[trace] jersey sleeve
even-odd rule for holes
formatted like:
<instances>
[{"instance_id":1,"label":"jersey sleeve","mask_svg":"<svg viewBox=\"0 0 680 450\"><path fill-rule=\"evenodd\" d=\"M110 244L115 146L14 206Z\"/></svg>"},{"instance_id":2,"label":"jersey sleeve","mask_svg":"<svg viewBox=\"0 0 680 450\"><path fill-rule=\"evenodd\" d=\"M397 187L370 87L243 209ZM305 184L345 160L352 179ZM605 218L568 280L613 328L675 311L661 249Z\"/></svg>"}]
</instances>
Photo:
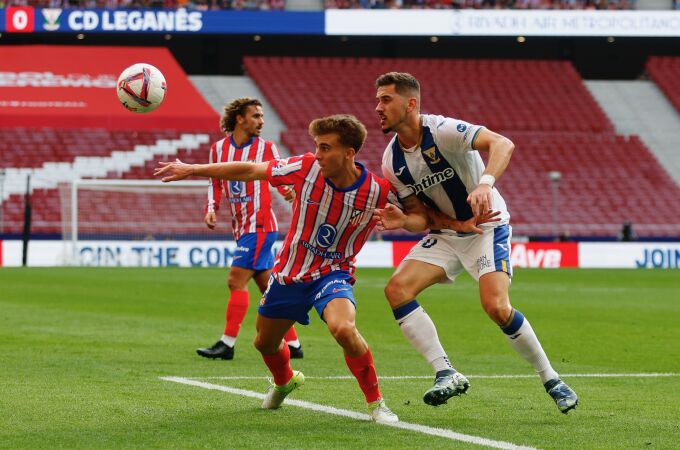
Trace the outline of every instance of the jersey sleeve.
<instances>
[{"instance_id":1,"label":"jersey sleeve","mask_svg":"<svg viewBox=\"0 0 680 450\"><path fill-rule=\"evenodd\" d=\"M383 177L388 181L392 188L391 190L400 198L405 198L413 194L410 188L403 183L398 179L394 173L392 168L390 155L386 151L383 160L382 165L382 169Z\"/></svg>"},{"instance_id":2,"label":"jersey sleeve","mask_svg":"<svg viewBox=\"0 0 680 450\"><path fill-rule=\"evenodd\" d=\"M314 155L309 153L299 156L293 156L288 158L270 161L267 168L267 179L272 186L291 185L299 186L304 181L305 177L314 161Z\"/></svg>"},{"instance_id":3,"label":"jersey sleeve","mask_svg":"<svg viewBox=\"0 0 680 450\"><path fill-rule=\"evenodd\" d=\"M222 179L212 178L208 180L208 192L205 212L214 212L219 209L222 189ZM211 147L209 155L209 163L215 163L217 159L217 148L215 142Z\"/></svg>"},{"instance_id":4,"label":"jersey sleeve","mask_svg":"<svg viewBox=\"0 0 680 450\"><path fill-rule=\"evenodd\" d=\"M437 119L437 123L436 127L437 133L436 137L439 148L455 154L462 154L466 152L474 150L474 141L478 134L484 127L479 125L475 125L461 120L439 116Z\"/></svg>"},{"instance_id":5,"label":"jersey sleeve","mask_svg":"<svg viewBox=\"0 0 680 450\"><path fill-rule=\"evenodd\" d=\"M274 143L270 141L267 141L266 152L265 150L264 160L266 161L277 160L281 159L278 149ZM288 186L284 185L280 185L275 187L280 195L285 196L289 190Z\"/></svg>"}]
</instances>

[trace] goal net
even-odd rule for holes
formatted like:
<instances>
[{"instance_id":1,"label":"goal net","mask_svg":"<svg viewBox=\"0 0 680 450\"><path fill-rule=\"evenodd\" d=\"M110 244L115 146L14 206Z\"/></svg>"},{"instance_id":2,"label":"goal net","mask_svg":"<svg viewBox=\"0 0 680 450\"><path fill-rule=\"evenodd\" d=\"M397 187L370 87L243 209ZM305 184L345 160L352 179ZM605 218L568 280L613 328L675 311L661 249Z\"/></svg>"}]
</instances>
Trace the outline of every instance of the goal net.
<instances>
[{"instance_id":1,"label":"goal net","mask_svg":"<svg viewBox=\"0 0 680 450\"><path fill-rule=\"evenodd\" d=\"M69 184L60 184L61 213L65 263L76 265L87 264L83 260L82 250L86 242L99 241L163 242L172 241L227 241L233 239L228 203L223 200L218 215L218 223L215 230L208 229L204 222L206 200L209 184L207 180L187 181L164 183L157 180L94 179L90 180L76 180ZM281 225L287 225L288 217L277 216Z\"/></svg>"}]
</instances>

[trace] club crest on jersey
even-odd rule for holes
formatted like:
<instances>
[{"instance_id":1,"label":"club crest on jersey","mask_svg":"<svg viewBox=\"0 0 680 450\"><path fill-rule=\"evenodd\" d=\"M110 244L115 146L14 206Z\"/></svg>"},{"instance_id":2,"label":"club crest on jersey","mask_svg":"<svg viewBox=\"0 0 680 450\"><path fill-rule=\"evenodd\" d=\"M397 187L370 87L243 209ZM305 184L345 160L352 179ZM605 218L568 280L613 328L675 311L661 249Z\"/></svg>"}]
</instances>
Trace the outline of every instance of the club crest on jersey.
<instances>
[{"instance_id":1,"label":"club crest on jersey","mask_svg":"<svg viewBox=\"0 0 680 450\"><path fill-rule=\"evenodd\" d=\"M363 220L365 217L366 211L362 210L358 210L354 209L351 214L350 219L349 221L350 225L355 226L359 225Z\"/></svg>"},{"instance_id":2,"label":"club crest on jersey","mask_svg":"<svg viewBox=\"0 0 680 450\"><path fill-rule=\"evenodd\" d=\"M337 233L336 228L330 224L326 223L321 225L316 235L316 239L317 245L323 248L326 248L330 246L334 243Z\"/></svg>"},{"instance_id":3,"label":"club crest on jersey","mask_svg":"<svg viewBox=\"0 0 680 450\"><path fill-rule=\"evenodd\" d=\"M430 160L431 164L436 164L440 162L440 159L437 154L437 150L434 146L430 148L422 151L422 153L426 155Z\"/></svg>"}]
</instances>

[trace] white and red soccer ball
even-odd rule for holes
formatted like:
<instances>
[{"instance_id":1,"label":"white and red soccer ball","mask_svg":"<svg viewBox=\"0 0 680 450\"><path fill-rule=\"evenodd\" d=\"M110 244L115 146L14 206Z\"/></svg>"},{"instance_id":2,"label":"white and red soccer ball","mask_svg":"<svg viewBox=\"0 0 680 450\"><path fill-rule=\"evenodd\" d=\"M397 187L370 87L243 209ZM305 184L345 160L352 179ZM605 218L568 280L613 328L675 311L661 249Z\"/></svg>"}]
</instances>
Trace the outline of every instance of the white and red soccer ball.
<instances>
[{"instance_id":1,"label":"white and red soccer ball","mask_svg":"<svg viewBox=\"0 0 680 450\"><path fill-rule=\"evenodd\" d=\"M117 87L117 94L120 101L124 107L133 112L138 113L145 113L155 110L162 102L165 96L167 88L166 82L162 73L152 65L143 63L137 63L125 69L118 78Z\"/></svg>"}]
</instances>

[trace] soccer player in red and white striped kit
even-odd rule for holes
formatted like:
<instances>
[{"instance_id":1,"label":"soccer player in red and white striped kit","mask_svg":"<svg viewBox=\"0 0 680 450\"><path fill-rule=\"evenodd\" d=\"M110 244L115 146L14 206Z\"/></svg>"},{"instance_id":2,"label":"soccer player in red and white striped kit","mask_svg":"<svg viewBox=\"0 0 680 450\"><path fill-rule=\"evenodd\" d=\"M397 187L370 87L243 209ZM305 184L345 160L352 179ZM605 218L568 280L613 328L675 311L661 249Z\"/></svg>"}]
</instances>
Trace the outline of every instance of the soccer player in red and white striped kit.
<instances>
[{"instance_id":1,"label":"soccer player in red and white striped kit","mask_svg":"<svg viewBox=\"0 0 680 450\"><path fill-rule=\"evenodd\" d=\"M398 422L398 417L386 405L379 388L379 382L370 348L356 327L356 303L353 290L356 254L362 249L377 221L375 214L389 203L399 203L389 182L372 174L354 158L366 139L366 128L352 115L336 115L313 120L308 129L315 142L316 152L265 163L230 162L218 164L196 165L185 164L180 161L160 163L154 174L166 182L178 180L194 175L232 180L266 180L274 186L292 185L296 193L290 227L258 309L255 344L272 375L274 383L265 396L262 407L269 410L280 407L286 396L305 382L304 374L291 370L289 349L281 339L295 322L310 324L309 312L313 307L326 323L329 331L343 350L346 363L363 393L373 420L382 423ZM407 230L422 229L429 223L428 213L423 209L410 211L401 225ZM466 222L451 220L461 232L479 231L474 217Z\"/></svg>"},{"instance_id":2,"label":"soccer player in red and white striped kit","mask_svg":"<svg viewBox=\"0 0 680 450\"><path fill-rule=\"evenodd\" d=\"M266 289L271 270L274 264L273 246L277 238L278 224L272 209L269 185L266 181L227 181L215 178L210 180L206 210L204 221L211 230L217 225L217 215L223 192L230 205L234 238L237 243L228 278L229 296L226 313L226 322L223 336L212 347L196 349L199 355L207 358L233 360L235 343L242 323L249 307L248 281L253 278L262 293ZM264 120L262 105L259 100L251 98L238 98L225 106L220 125L227 136L213 144L210 151L209 163L236 161L262 162L279 159L280 155L274 143L260 138ZM293 326L285 336L292 358L303 358L303 352ZM294 198L295 192L286 186L280 186L276 189L290 203Z\"/></svg>"}]
</instances>

